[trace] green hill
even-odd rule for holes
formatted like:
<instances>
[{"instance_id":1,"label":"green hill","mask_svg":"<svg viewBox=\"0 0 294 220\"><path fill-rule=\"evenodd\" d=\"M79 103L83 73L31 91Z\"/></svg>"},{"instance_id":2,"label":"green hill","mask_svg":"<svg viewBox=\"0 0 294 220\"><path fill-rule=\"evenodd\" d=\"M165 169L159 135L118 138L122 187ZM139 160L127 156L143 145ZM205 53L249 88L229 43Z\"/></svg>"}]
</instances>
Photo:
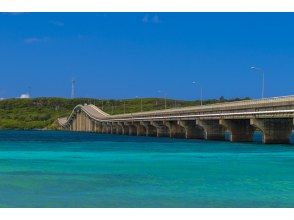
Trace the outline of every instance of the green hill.
<instances>
[{"instance_id":1,"label":"green hill","mask_svg":"<svg viewBox=\"0 0 294 220\"><path fill-rule=\"evenodd\" d=\"M81 98L72 99L58 98L35 98L31 99L8 99L0 101L0 129L52 129L56 128L56 121L58 117L64 117L68 116L74 107L79 104L93 104L110 114L116 114L140 112L141 110L141 99L108 100ZM157 110L165 108L165 100L157 98L144 98L142 101L142 110L145 111ZM166 99L166 107L169 108L200 105L200 101L187 101ZM220 99L206 100L202 104L220 103L219 102L242 100L240 98L227 100L222 97Z\"/></svg>"}]
</instances>

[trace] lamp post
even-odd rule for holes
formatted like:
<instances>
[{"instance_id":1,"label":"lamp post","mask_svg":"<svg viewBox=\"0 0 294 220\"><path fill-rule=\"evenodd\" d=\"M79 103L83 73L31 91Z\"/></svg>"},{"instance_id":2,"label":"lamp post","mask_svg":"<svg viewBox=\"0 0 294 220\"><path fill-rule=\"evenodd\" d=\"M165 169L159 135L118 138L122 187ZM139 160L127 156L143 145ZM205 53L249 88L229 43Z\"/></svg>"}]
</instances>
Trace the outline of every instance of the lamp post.
<instances>
[{"instance_id":1,"label":"lamp post","mask_svg":"<svg viewBox=\"0 0 294 220\"><path fill-rule=\"evenodd\" d=\"M165 99L165 109L167 109L167 93L166 92L164 97Z\"/></svg>"},{"instance_id":2,"label":"lamp post","mask_svg":"<svg viewBox=\"0 0 294 220\"><path fill-rule=\"evenodd\" d=\"M124 99L124 115L126 112L126 104Z\"/></svg>"},{"instance_id":3,"label":"lamp post","mask_svg":"<svg viewBox=\"0 0 294 220\"><path fill-rule=\"evenodd\" d=\"M192 83L192 84L197 85L199 85L200 89L200 93L201 107L203 104L203 91L202 87L198 82L197 84L194 80Z\"/></svg>"},{"instance_id":4,"label":"lamp post","mask_svg":"<svg viewBox=\"0 0 294 220\"><path fill-rule=\"evenodd\" d=\"M140 105L141 113L143 111L143 107L142 98L140 98ZM139 98L139 96L136 96L136 98Z\"/></svg>"},{"instance_id":5,"label":"lamp post","mask_svg":"<svg viewBox=\"0 0 294 220\"><path fill-rule=\"evenodd\" d=\"M249 69L260 71L262 75L262 87L261 96L263 100L264 97L264 91L265 81L264 70L263 69L258 67L253 66Z\"/></svg>"},{"instance_id":6,"label":"lamp post","mask_svg":"<svg viewBox=\"0 0 294 220\"><path fill-rule=\"evenodd\" d=\"M141 101L141 111L142 113L143 109L142 97L140 101Z\"/></svg>"},{"instance_id":7,"label":"lamp post","mask_svg":"<svg viewBox=\"0 0 294 220\"><path fill-rule=\"evenodd\" d=\"M164 93L160 90L158 90L158 93L163 93L164 95L164 100L165 110L167 107L167 93Z\"/></svg>"}]
</instances>

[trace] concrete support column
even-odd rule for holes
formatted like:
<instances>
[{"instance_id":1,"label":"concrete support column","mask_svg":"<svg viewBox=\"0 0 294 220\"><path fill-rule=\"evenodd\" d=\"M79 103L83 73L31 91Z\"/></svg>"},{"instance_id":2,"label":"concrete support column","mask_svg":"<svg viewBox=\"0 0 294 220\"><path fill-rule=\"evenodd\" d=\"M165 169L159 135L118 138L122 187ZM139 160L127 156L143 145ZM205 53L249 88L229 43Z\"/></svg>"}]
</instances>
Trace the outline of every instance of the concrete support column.
<instances>
[{"instance_id":1,"label":"concrete support column","mask_svg":"<svg viewBox=\"0 0 294 220\"><path fill-rule=\"evenodd\" d=\"M112 125L112 132L115 134L124 134L124 130L122 124L121 126L120 122L113 122Z\"/></svg>"},{"instance_id":2,"label":"concrete support column","mask_svg":"<svg viewBox=\"0 0 294 220\"><path fill-rule=\"evenodd\" d=\"M84 112L79 113L81 114L81 131L86 131L86 117Z\"/></svg>"},{"instance_id":3,"label":"concrete support column","mask_svg":"<svg viewBox=\"0 0 294 220\"><path fill-rule=\"evenodd\" d=\"M93 121L93 129L95 133L99 132L97 130L97 122L95 121Z\"/></svg>"},{"instance_id":4,"label":"concrete support column","mask_svg":"<svg viewBox=\"0 0 294 220\"><path fill-rule=\"evenodd\" d=\"M196 119L196 124L204 129L204 138L208 140L224 140L225 138L224 132L225 130L223 126L219 124L219 120L215 119L217 120L211 119L213 120Z\"/></svg>"},{"instance_id":5,"label":"concrete support column","mask_svg":"<svg viewBox=\"0 0 294 220\"><path fill-rule=\"evenodd\" d=\"M156 127L155 127L152 125L150 124L152 123L144 121L139 123L143 126L144 126L144 127L146 131L146 136L157 136L157 131Z\"/></svg>"},{"instance_id":6,"label":"concrete support column","mask_svg":"<svg viewBox=\"0 0 294 220\"><path fill-rule=\"evenodd\" d=\"M293 126L293 118L282 118L262 119L257 119L253 118L255 119L250 119L250 123L251 125L256 127L263 132L263 143L270 144L286 144L290 142L290 137L292 132Z\"/></svg>"},{"instance_id":7,"label":"concrete support column","mask_svg":"<svg viewBox=\"0 0 294 220\"><path fill-rule=\"evenodd\" d=\"M86 130L87 132L91 132L91 120L85 113L86 123Z\"/></svg>"},{"instance_id":8,"label":"concrete support column","mask_svg":"<svg viewBox=\"0 0 294 220\"><path fill-rule=\"evenodd\" d=\"M125 122L124 124L127 128L128 126L128 133L126 134L131 135L137 135L137 127L131 122Z\"/></svg>"},{"instance_id":9,"label":"concrete support column","mask_svg":"<svg viewBox=\"0 0 294 220\"><path fill-rule=\"evenodd\" d=\"M77 112L75 116L76 119L77 127L76 126L77 130L75 131L79 131L80 129L80 122L79 115Z\"/></svg>"},{"instance_id":10,"label":"concrete support column","mask_svg":"<svg viewBox=\"0 0 294 220\"><path fill-rule=\"evenodd\" d=\"M107 122L107 133L109 134L113 134L114 130L113 132L113 124L111 122Z\"/></svg>"},{"instance_id":11,"label":"concrete support column","mask_svg":"<svg viewBox=\"0 0 294 220\"><path fill-rule=\"evenodd\" d=\"M80 131L81 129L81 117L79 112L76 113L77 127L77 131Z\"/></svg>"},{"instance_id":12,"label":"concrete support column","mask_svg":"<svg viewBox=\"0 0 294 220\"><path fill-rule=\"evenodd\" d=\"M110 130L110 126L108 122L106 122L105 125L105 134L109 134L111 131Z\"/></svg>"},{"instance_id":13,"label":"concrete support column","mask_svg":"<svg viewBox=\"0 0 294 220\"><path fill-rule=\"evenodd\" d=\"M222 126L224 126L230 133L230 141L235 142L247 142L252 141L254 131L254 127L252 125L251 127L250 120L248 119L222 119L219 121Z\"/></svg>"},{"instance_id":14,"label":"concrete support column","mask_svg":"<svg viewBox=\"0 0 294 220\"><path fill-rule=\"evenodd\" d=\"M94 132L94 126L93 125L94 121L93 120L89 118L89 130L90 132Z\"/></svg>"},{"instance_id":15,"label":"concrete support column","mask_svg":"<svg viewBox=\"0 0 294 220\"><path fill-rule=\"evenodd\" d=\"M139 136L147 136L146 128L142 125L141 126L140 122L134 122L133 125L135 126L136 130L136 135Z\"/></svg>"},{"instance_id":16,"label":"concrete support column","mask_svg":"<svg viewBox=\"0 0 294 220\"><path fill-rule=\"evenodd\" d=\"M121 128L116 124L118 123L114 122L112 124L112 134L120 134L121 132L119 129Z\"/></svg>"},{"instance_id":17,"label":"concrete support column","mask_svg":"<svg viewBox=\"0 0 294 220\"><path fill-rule=\"evenodd\" d=\"M82 112L80 112L78 113L79 123L79 131L83 131L83 117Z\"/></svg>"},{"instance_id":18,"label":"concrete support column","mask_svg":"<svg viewBox=\"0 0 294 220\"><path fill-rule=\"evenodd\" d=\"M103 134L108 134L109 132L108 133L109 129L108 122L104 122L106 123L103 123Z\"/></svg>"},{"instance_id":19,"label":"concrete support column","mask_svg":"<svg viewBox=\"0 0 294 220\"><path fill-rule=\"evenodd\" d=\"M190 139L204 139L205 137L205 132L203 128L195 124L195 120L191 120L189 121L178 121L178 124L184 128L185 130L185 138Z\"/></svg>"},{"instance_id":20,"label":"concrete support column","mask_svg":"<svg viewBox=\"0 0 294 220\"><path fill-rule=\"evenodd\" d=\"M96 132L98 133L102 133L102 123L100 122L96 122L95 128L96 126Z\"/></svg>"},{"instance_id":21,"label":"concrete support column","mask_svg":"<svg viewBox=\"0 0 294 220\"><path fill-rule=\"evenodd\" d=\"M76 130L76 120L74 117L71 122L70 122L72 126L71 125L71 130L74 131Z\"/></svg>"},{"instance_id":22,"label":"concrete support column","mask_svg":"<svg viewBox=\"0 0 294 220\"><path fill-rule=\"evenodd\" d=\"M87 131L87 123L88 119L87 115L83 112L83 131Z\"/></svg>"},{"instance_id":23,"label":"concrete support column","mask_svg":"<svg viewBox=\"0 0 294 220\"><path fill-rule=\"evenodd\" d=\"M168 127L165 125L163 121L151 121L151 123L150 124L155 127L156 127L157 133L157 137L168 137L170 136L170 132Z\"/></svg>"},{"instance_id":24,"label":"concrete support column","mask_svg":"<svg viewBox=\"0 0 294 220\"><path fill-rule=\"evenodd\" d=\"M167 121L163 123L167 126L169 133L169 137L174 138L186 138L186 132L185 128L179 125L177 121Z\"/></svg>"},{"instance_id":25,"label":"concrete support column","mask_svg":"<svg viewBox=\"0 0 294 220\"><path fill-rule=\"evenodd\" d=\"M106 134L107 132L107 123L106 122L102 122L101 129L102 127L101 132L101 133Z\"/></svg>"},{"instance_id":26,"label":"concrete support column","mask_svg":"<svg viewBox=\"0 0 294 220\"><path fill-rule=\"evenodd\" d=\"M88 133L88 123L89 121L87 116L84 112L83 116L84 124L84 131L87 131Z\"/></svg>"},{"instance_id":27,"label":"concrete support column","mask_svg":"<svg viewBox=\"0 0 294 220\"><path fill-rule=\"evenodd\" d=\"M116 123L118 124L118 127L120 127L120 133L119 134L125 135L123 134L128 134L128 127L123 124L125 123L121 122Z\"/></svg>"}]
</instances>

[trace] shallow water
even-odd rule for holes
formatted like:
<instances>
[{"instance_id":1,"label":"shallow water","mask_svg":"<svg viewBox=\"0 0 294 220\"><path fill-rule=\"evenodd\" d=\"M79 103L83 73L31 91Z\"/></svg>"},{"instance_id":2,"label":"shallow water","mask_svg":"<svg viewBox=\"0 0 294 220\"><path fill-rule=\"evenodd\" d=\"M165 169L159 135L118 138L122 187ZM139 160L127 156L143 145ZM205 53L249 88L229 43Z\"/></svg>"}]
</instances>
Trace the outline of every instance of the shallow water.
<instances>
[{"instance_id":1,"label":"shallow water","mask_svg":"<svg viewBox=\"0 0 294 220\"><path fill-rule=\"evenodd\" d=\"M163 138L137 137L81 133L42 131L0 131L0 207L294 207L294 145L264 145L258 142L252 143L236 143L195 140L186 140ZM256 134L255 141L260 140L260 135Z\"/></svg>"}]
</instances>

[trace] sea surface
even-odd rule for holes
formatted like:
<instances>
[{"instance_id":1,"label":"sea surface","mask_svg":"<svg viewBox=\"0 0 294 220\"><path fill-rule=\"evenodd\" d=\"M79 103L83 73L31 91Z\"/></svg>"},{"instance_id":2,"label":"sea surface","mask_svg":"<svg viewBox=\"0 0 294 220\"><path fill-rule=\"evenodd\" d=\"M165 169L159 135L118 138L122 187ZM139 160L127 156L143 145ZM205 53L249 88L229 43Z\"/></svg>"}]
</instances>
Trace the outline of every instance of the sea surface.
<instances>
[{"instance_id":1,"label":"sea surface","mask_svg":"<svg viewBox=\"0 0 294 220\"><path fill-rule=\"evenodd\" d=\"M222 141L187 140L175 139L95 134L91 133L42 131L0 131L0 207L294 207L294 145L265 145L260 143L260 134L255 134L255 143L233 143Z\"/></svg>"}]
</instances>

